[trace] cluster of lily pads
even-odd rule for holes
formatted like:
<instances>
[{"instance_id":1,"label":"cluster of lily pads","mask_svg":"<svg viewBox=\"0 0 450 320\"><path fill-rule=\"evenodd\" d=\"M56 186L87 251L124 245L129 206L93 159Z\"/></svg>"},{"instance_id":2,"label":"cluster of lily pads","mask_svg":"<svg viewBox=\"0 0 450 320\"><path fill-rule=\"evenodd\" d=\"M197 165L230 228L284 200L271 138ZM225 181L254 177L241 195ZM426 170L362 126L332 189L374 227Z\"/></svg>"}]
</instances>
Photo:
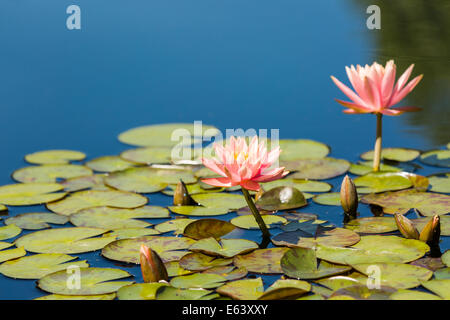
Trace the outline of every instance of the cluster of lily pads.
<instances>
[{"instance_id":1,"label":"cluster of lily pads","mask_svg":"<svg viewBox=\"0 0 450 320\"><path fill-rule=\"evenodd\" d=\"M11 176L17 183L0 187L0 201L4 224L0 229L0 273L7 277L19 279L36 279L38 288L49 294L37 299L363 299L450 299L450 250L440 256L430 255L430 246L421 240L403 238L392 214L407 214L413 211L422 217L410 220L420 233L433 215L440 215L441 236L450 236L450 172L426 177L413 173L417 168L416 159L425 164L445 168L450 167L450 143L446 149L426 152L401 148L387 148L382 151L383 162L379 172L372 172L373 151L364 153L358 163L329 157L330 148L322 143L310 140L280 140L280 164L292 172L286 178L261 184L263 192L253 193L255 202L272 234L271 243L259 243L245 238L246 230L257 230L258 226L239 190L239 186L225 189L203 184L200 179L217 176L194 157L187 162L172 163L171 150L176 143L171 138L172 130L184 128L193 134L192 143L199 141L191 124L168 124L140 127L126 131L119 136L119 141L135 147L115 156L107 156L85 161L85 153L68 150L47 150L26 155L25 159L30 165L15 171ZM346 173L353 174L360 202L369 205L374 213L374 217L357 217L340 227L323 220L317 215L296 210L308 205L308 199L318 204L332 206L336 216L343 216L340 197L325 180L340 176ZM140 264L140 245L150 247L161 259L168 274L168 281L136 283L125 267ZM179 201L168 207L152 204L152 194L160 193L173 198L181 180L192 203L181 205ZM124 268L97 268L73 255L99 250L104 258L122 264ZM9 207L45 204L48 212L32 212L7 216ZM67 286L68 268L79 267L80 287ZM367 285L373 280L373 266L378 267L380 284L377 289ZM279 275L279 279L268 287L264 285L263 275ZM214 127L204 125L203 132L214 136ZM238 214L229 221L220 217L234 212ZM167 219L159 224L151 224L152 219ZM12 244L6 240L18 237ZM35 231L21 235L23 230Z\"/></svg>"}]
</instances>

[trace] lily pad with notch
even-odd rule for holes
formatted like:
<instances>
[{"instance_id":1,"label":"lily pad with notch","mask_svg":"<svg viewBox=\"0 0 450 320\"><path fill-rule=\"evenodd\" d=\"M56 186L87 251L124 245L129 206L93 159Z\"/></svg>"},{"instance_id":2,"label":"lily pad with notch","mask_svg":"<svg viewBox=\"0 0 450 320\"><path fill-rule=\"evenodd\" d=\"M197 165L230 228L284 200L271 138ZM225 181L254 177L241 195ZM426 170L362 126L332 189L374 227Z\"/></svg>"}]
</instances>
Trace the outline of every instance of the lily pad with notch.
<instances>
[{"instance_id":1,"label":"lily pad with notch","mask_svg":"<svg viewBox=\"0 0 450 320\"><path fill-rule=\"evenodd\" d=\"M41 229L50 228L49 223L54 224L62 225L68 222L68 217L52 213L44 212L42 213L25 213L16 215L5 220L5 224L8 225L14 224L22 229L31 230L37 230Z\"/></svg>"},{"instance_id":2,"label":"lily pad with notch","mask_svg":"<svg viewBox=\"0 0 450 320\"><path fill-rule=\"evenodd\" d=\"M350 162L344 159L326 158L322 159L305 159L293 161L282 161L280 164L290 171L297 171L288 177L294 179L301 179L324 180L333 178L341 175L345 173L349 170L350 166Z\"/></svg>"},{"instance_id":3,"label":"lily pad with notch","mask_svg":"<svg viewBox=\"0 0 450 320\"><path fill-rule=\"evenodd\" d=\"M58 179L66 179L83 176L91 175L93 174L92 170L84 166L79 165L67 164L60 164L56 165L52 165L32 166L22 168L17 170L12 174L12 178L18 182L27 183L48 183L57 182Z\"/></svg>"}]
</instances>

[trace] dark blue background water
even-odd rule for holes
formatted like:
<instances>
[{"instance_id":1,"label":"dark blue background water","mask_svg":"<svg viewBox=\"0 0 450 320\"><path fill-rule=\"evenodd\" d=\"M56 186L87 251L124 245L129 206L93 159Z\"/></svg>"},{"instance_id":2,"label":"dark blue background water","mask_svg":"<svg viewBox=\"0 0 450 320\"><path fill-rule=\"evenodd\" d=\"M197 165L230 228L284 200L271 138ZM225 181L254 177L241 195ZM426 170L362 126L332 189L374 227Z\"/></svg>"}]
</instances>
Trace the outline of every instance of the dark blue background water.
<instances>
[{"instance_id":1,"label":"dark blue background water","mask_svg":"<svg viewBox=\"0 0 450 320\"><path fill-rule=\"evenodd\" d=\"M426 1L396 1L394 6L405 6L409 11L378 1L382 9L382 30L366 29L366 5L364 1L336 0L303 1L293 0L228 0L162 1L136 0L131 3L115 0L104 1L66 0L23 1L3 0L0 4L0 87L1 133L0 184L11 184L10 173L25 165L23 155L39 150L63 148L85 151L90 159L102 155L117 154L128 147L119 143L116 137L120 132L139 125L200 120L224 130L228 128L280 129L280 138L307 138L319 140L333 147L331 156L357 161L359 154L373 147L375 120L371 115L345 115L333 98L344 98L328 77L332 74L347 83L344 67L351 64L382 63L394 57L401 72L411 63L416 63L415 75L423 72L426 78L403 104L421 106L425 110L417 114L384 118L384 145L428 149L440 147L450 140L448 131L450 74L447 19L441 21L434 15L443 15L448 18L448 4L437 0L435 8ZM44 294L33 286L35 281L13 280L0 275L0 299L30 299ZM82 30L66 29L66 7L74 3L81 7ZM321 218L340 223L340 212L334 207L311 205L302 211L319 213ZM96 254L85 255L94 266L113 265ZM171 201L167 197L151 195L152 204L167 205ZM39 211L41 208L12 208L9 213ZM128 269L141 281L137 267ZM427 174L440 170L428 168L420 173ZM339 178L331 181L336 187L341 182ZM369 215L368 209L363 208L362 215ZM428 36L429 29L435 38Z\"/></svg>"}]
</instances>

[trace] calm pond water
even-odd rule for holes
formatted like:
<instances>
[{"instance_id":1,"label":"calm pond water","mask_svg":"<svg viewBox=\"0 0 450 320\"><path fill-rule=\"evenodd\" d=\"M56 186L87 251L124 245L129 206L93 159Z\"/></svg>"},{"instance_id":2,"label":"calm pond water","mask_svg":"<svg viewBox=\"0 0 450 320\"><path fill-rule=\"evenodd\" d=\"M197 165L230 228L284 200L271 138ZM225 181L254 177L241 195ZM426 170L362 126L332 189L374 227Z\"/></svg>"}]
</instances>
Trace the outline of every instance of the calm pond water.
<instances>
[{"instance_id":1,"label":"calm pond water","mask_svg":"<svg viewBox=\"0 0 450 320\"><path fill-rule=\"evenodd\" d=\"M310 138L326 143L332 147L331 156L356 161L361 153L374 147L375 117L369 115L353 116L342 114L342 107L333 100L344 97L328 77L333 75L347 83L344 66L352 64L384 63L393 57L401 71L414 62L416 66L413 75L424 73L424 80L402 104L422 107L423 111L398 117L384 117L384 146L417 148L423 150L439 148L450 141L449 127L450 123L450 3L446 0L398 0L394 1L336 0L301 1L295 0L162 1L136 0L132 4L121 1L53 0L39 1L24 0L0 2L0 107L2 118L0 184L12 183L11 172L26 165L24 155L38 150L63 148L84 151L89 158L117 154L128 148L115 139L120 132L139 125L200 120L224 130L228 128L280 129L280 138ZM13 280L0 275L0 299L30 299L44 295L31 280ZM300 211L318 213L320 218L340 225L342 218L339 208L311 204ZM66 8L72 3L81 6L82 30L67 30L66 25ZM368 30L366 9L371 3L381 6L382 30ZM82 259L87 258L92 266L115 266L97 253L77 255ZM41 211L43 207L10 207L10 215L24 212ZM171 199L161 195L150 195L151 204L168 205ZM444 170L424 166L420 173L426 175ZM142 281L138 267L125 268L134 274L137 282ZM329 180L337 191L342 177ZM266 276L264 280L267 286L278 277ZM362 206L361 215L370 216L369 210ZM442 249L450 248L450 242L445 239ZM256 240L259 232L246 233Z\"/></svg>"}]
</instances>

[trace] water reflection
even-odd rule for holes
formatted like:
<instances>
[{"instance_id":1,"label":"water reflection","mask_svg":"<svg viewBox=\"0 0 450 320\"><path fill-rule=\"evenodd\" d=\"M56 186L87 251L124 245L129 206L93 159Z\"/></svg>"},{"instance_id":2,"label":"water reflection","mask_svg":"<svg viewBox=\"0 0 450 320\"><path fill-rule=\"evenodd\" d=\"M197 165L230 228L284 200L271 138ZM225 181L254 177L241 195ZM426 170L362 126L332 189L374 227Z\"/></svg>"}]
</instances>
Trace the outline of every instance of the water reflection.
<instances>
[{"instance_id":1,"label":"water reflection","mask_svg":"<svg viewBox=\"0 0 450 320\"><path fill-rule=\"evenodd\" d=\"M449 110L450 106L450 2L446 0L398 0L392 1L354 0L355 5L364 12L369 5L377 4L381 9L381 30L371 30L365 29L364 33L374 40L374 47L369 51L373 55L373 59L383 63L390 59L395 59L398 72L403 72L411 63L417 64L412 75L424 74L424 78L411 95L405 100L409 105L421 107L424 111L405 114L401 117L415 128L412 133L426 136L431 146L447 144L450 140L450 114Z\"/></svg>"}]
</instances>

